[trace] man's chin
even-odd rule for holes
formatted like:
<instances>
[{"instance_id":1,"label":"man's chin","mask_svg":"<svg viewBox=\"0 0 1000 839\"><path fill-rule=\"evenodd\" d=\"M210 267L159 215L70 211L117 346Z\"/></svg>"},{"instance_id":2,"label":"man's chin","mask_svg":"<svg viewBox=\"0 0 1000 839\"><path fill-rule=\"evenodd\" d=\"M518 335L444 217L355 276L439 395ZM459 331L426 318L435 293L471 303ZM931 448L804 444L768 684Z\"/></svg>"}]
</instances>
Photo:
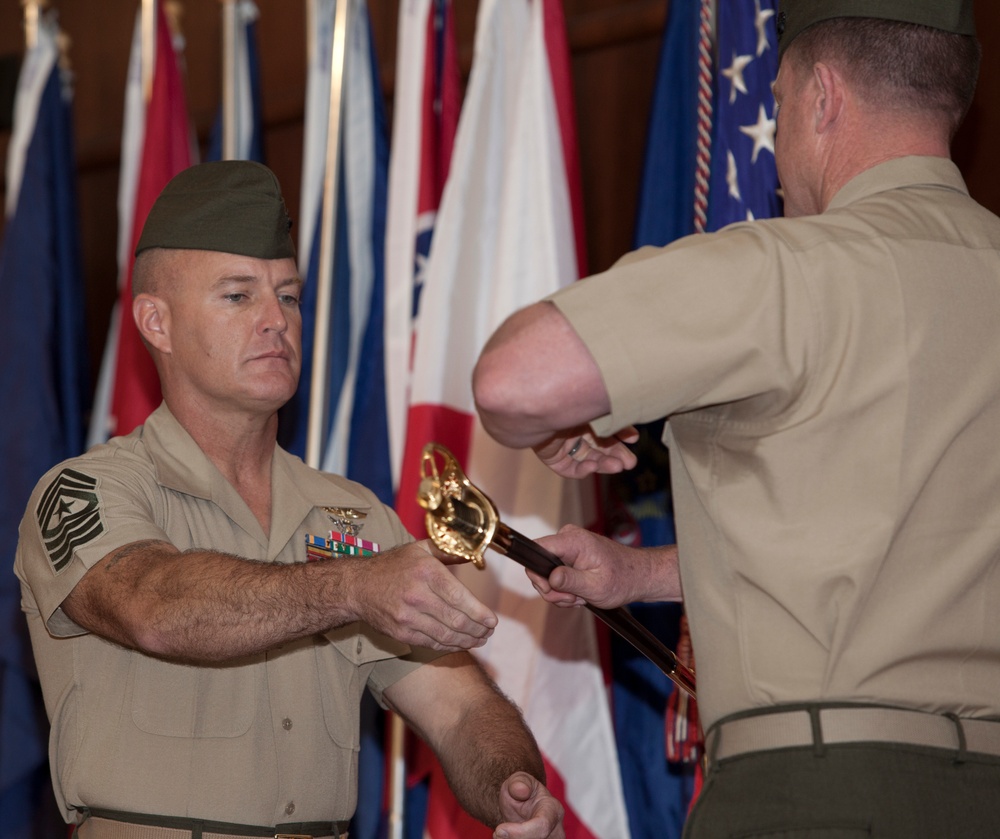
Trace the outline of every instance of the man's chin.
<instances>
[{"instance_id":1,"label":"man's chin","mask_svg":"<svg viewBox=\"0 0 1000 839\"><path fill-rule=\"evenodd\" d=\"M285 405L295 395L297 384L295 380L285 378L279 381L267 382L259 382L257 387L252 388L247 395L249 400L260 410L276 411Z\"/></svg>"}]
</instances>

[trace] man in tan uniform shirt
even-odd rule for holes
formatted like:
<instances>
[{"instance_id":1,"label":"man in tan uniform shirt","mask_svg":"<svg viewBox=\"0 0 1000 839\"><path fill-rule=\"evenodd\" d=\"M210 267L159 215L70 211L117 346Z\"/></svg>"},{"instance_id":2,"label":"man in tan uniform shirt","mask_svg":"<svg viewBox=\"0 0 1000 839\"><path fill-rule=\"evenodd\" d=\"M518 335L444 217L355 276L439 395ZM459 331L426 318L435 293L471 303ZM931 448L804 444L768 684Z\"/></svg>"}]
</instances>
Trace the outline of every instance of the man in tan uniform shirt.
<instances>
[{"instance_id":1,"label":"man in tan uniform shirt","mask_svg":"<svg viewBox=\"0 0 1000 839\"><path fill-rule=\"evenodd\" d=\"M790 0L780 8L781 60L776 86L776 154L787 218L746 223L630 255L611 268L516 314L491 338L476 368L474 389L485 428L506 445L531 446L560 474L581 476L633 467L633 425L667 416L678 547L633 550L573 528L541 541L569 565L533 582L551 603L573 606L585 600L606 608L682 595L691 627L709 772L684 834L691 837L782 836L973 837L1000 836L1000 721L1000 669L1000 220L972 201L947 148L973 92L978 58L970 2L917 3L900 0Z\"/></svg>"},{"instance_id":2,"label":"man in tan uniform shirt","mask_svg":"<svg viewBox=\"0 0 1000 839\"><path fill-rule=\"evenodd\" d=\"M465 651L486 643L497 617L456 580L425 543L413 543L394 514L361 485L309 468L276 445L277 411L295 391L300 365L300 291L287 215L274 174L259 164L232 161L192 166L169 183L150 212L136 253L133 315L160 374L164 401L143 426L56 467L39 481L22 522L16 566L52 731L53 786L65 817L84 839L171 839L188 836L343 836L356 804L360 700L365 689L405 719L438 753L460 802L477 818L497 828L496 837L562 837L562 806L545 790L542 759L521 717Z\"/></svg>"}]
</instances>

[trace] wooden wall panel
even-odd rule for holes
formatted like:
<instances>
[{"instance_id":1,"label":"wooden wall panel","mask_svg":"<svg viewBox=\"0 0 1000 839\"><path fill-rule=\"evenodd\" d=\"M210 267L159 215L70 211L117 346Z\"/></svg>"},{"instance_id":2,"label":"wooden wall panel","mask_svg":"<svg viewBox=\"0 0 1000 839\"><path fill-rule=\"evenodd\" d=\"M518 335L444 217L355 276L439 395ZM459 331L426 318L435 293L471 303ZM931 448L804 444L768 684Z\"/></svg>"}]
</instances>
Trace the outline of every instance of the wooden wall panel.
<instances>
[{"instance_id":1,"label":"wooden wall panel","mask_svg":"<svg viewBox=\"0 0 1000 839\"><path fill-rule=\"evenodd\" d=\"M565 0L564 7L572 55L586 219L589 267L593 271L603 270L630 246L651 96L668 0ZM83 251L93 363L97 368L116 286L117 188L125 77L138 0L52 0L72 41L70 56L76 76L76 121ZM256 0L262 16L259 30L267 160L283 184L290 212L297 221L306 71L304 0ZM975 105L955 144L955 155L976 198L1000 213L1000 169L993 160L1000 136L1000 6L979 0L977 20L986 55ZM200 143L205 144L219 99L221 33L218 1L188 0L181 4L190 109ZM369 7L390 118L395 76L396 23L399 0L370 0ZM0 55L23 52L21 9L15 0L0 2ZM461 64L466 74L471 64L477 1L454 0ZM6 160L7 134L0 131L0 159Z\"/></svg>"}]
</instances>

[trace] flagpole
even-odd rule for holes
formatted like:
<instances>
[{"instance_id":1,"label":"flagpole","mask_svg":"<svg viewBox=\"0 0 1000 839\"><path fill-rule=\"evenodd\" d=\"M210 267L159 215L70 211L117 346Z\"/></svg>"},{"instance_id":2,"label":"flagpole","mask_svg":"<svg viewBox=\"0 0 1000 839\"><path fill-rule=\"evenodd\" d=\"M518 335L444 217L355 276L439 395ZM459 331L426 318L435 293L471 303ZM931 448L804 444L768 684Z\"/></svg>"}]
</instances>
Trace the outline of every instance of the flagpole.
<instances>
[{"instance_id":1,"label":"flagpole","mask_svg":"<svg viewBox=\"0 0 1000 839\"><path fill-rule=\"evenodd\" d=\"M22 4L24 8L25 42L28 50L34 48L38 42L38 31L40 15L43 8L47 7L47 0L22 0Z\"/></svg>"},{"instance_id":2,"label":"flagpole","mask_svg":"<svg viewBox=\"0 0 1000 839\"><path fill-rule=\"evenodd\" d=\"M403 833L406 802L404 796L406 789L406 764L405 743L406 725L400 715L389 710L390 729L389 727L389 839L403 839Z\"/></svg>"},{"instance_id":3,"label":"flagpole","mask_svg":"<svg viewBox=\"0 0 1000 839\"><path fill-rule=\"evenodd\" d=\"M317 275L317 305L314 335L313 361L306 447L306 463L314 468L321 466L323 440L326 424L326 411L328 400L328 353L330 308L332 299L334 254L336 235L340 134L345 58L345 44L350 0L337 0L331 49L330 90L320 248L320 260Z\"/></svg>"},{"instance_id":4,"label":"flagpole","mask_svg":"<svg viewBox=\"0 0 1000 839\"><path fill-rule=\"evenodd\" d=\"M155 61L154 53L155 49L156 19L156 0L141 0L142 55L141 62L141 68L142 88L144 101L148 103L151 99L153 76Z\"/></svg>"},{"instance_id":5,"label":"flagpole","mask_svg":"<svg viewBox=\"0 0 1000 839\"><path fill-rule=\"evenodd\" d=\"M236 140L235 47L237 23L237 13L236 0L222 0L223 57L222 130L221 156L223 160L231 160L237 157Z\"/></svg>"}]
</instances>

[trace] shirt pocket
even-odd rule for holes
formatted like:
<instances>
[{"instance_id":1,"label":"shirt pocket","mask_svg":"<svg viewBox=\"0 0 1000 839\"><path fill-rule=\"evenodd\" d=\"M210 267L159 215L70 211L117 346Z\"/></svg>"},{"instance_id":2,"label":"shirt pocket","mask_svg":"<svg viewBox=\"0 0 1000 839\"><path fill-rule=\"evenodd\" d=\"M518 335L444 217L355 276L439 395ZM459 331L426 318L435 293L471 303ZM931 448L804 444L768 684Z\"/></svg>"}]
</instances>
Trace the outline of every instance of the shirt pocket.
<instances>
[{"instance_id":1,"label":"shirt pocket","mask_svg":"<svg viewBox=\"0 0 1000 839\"><path fill-rule=\"evenodd\" d=\"M250 663L209 666L188 665L164 661L140 654L134 656L130 674L133 681L131 693L131 713L134 724L143 732L155 735L186 738L237 737L247 733L254 720L254 666Z\"/></svg>"},{"instance_id":2,"label":"shirt pocket","mask_svg":"<svg viewBox=\"0 0 1000 839\"><path fill-rule=\"evenodd\" d=\"M404 655L410 650L407 646L374 632L363 624L353 623L325 633L326 642L316 647L318 675L325 722L332 739L340 747L356 750L360 749L360 705L370 674L378 661Z\"/></svg>"}]
</instances>

